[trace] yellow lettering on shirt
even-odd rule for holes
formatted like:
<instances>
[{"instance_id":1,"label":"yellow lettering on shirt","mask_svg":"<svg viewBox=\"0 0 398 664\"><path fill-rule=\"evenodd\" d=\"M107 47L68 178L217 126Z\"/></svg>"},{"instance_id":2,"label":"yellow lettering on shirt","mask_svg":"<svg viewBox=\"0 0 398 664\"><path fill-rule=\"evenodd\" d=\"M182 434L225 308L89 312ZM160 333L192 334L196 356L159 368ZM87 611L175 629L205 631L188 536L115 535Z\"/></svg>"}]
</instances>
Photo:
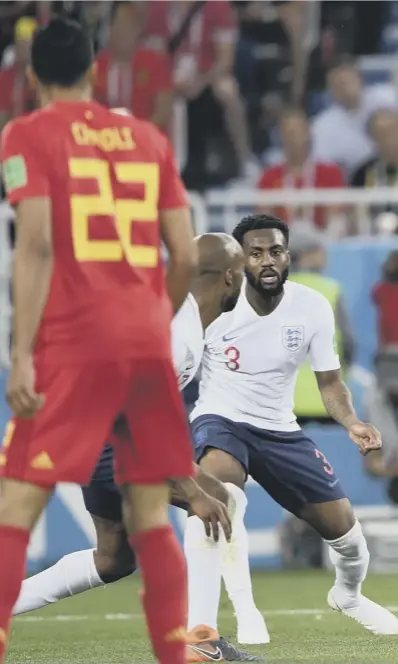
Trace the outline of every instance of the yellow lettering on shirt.
<instances>
[{"instance_id":1,"label":"yellow lettering on shirt","mask_svg":"<svg viewBox=\"0 0 398 664\"><path fill-rule=\"evenodd\" d=\"M132 137L132 131L130 127L108 127L101 129L93 129L84 123L78 122L74 122L71 126L71 130L73 138L76 144L80 146L85 146L96 147L105 152L124 151L135 149L135 143Z\"/></svg>"}]
</instances>

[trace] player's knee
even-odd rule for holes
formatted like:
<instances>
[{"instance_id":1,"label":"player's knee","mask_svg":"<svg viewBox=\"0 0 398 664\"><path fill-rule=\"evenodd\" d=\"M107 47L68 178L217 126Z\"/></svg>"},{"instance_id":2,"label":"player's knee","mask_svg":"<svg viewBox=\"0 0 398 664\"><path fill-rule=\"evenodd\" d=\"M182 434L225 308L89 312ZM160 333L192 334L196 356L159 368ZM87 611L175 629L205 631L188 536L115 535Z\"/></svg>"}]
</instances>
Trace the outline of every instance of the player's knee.
<instances>
[{"instance_id":1,"label":"player's knee","mask_svg":"<svg viewBox=\"0 0 398 664\"><path fill-rule=\"evenodd\" d=\"M97 537L97 549L94 554L95 562L98 573L104 583L110 583L130 575L136 568L136 563L134 554L129 545L126 533L123 524L119 522L115 522L95 516L93 516Z\"/></svg>"},{"instance_id":2,"label":"player's knee","mask_svg":"<svg viewBox=\"0 0 398 664\"><path fill-rule=\"evenodd\" d=\"M354 515L351 504L347 498L321 503L308 504L304 507L300 516L306 521L326 540L336 540L343 537L352 530L356 523L355 515Z\"/></svg>"},{"instance_id":3,"label":"player's knee","mask_svg":"<svg viewBox=\"0 0 398 664\"><path fill-rule=\"evenodd\" d=\"M209 447L205 451L204 455L199 462L200 468L224 483L228 482L237 486L243 489L246 481L246 474L245 470L239 461L230 454L221 450Z\"/></svg>"},{"instance_id":4,"label":"player's knee","mask_svg":"<svg viewBox=\"0 0 398 664\"><path fill-rule=\"evenodd\" d=\"M125 554L118 552L114 555L103 555L97 551L95 554L95 560L97 571L102 581L106 584L112 583L130 575L135 571L137 567L135 557L131 549L130 552Z\"/></svg>"},{"instance_id":5,"label":"player's knee","mask_svg":"<svg viewBox=\"0 0 398 664\"><path fill-rule=\"evenodd\" d=\"M95 564L98 573L104 583L112 583L132 574L137 567L134 554L128 542L126 533L122 524L109 522L108 524L102 523L98 528L98 519L96 519L97 541L98 539L97 549L94 554Z\"/></svg>"}]
</instances>

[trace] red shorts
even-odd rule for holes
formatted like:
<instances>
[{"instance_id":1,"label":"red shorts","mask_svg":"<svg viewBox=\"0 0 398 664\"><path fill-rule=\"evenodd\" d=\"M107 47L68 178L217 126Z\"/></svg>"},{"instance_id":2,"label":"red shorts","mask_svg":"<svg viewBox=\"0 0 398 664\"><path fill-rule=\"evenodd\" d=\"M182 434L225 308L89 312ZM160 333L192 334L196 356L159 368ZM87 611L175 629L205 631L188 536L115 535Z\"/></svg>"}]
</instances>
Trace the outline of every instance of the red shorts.
<instances>
[{"instance_id":1,"label":"red shorts","mask_svg":"<svg viewBox=\"0 0 398 664\"><path fill-rule=\"evenodd\" d=\"M37 366L37 391L46 395L45 407L31 420L16 419L9 421L0 455L0 464L3 476L20 479L47 487L63 482L87 484L114 422L120 414L124 414L131 434L115 441L115 457L118 483L159 483L173 477L187 477L193 474L193 454L184 406L171 360L159 359L139 359L120 362L108 362L71 366Z\"/></svg>"}]
</instances>

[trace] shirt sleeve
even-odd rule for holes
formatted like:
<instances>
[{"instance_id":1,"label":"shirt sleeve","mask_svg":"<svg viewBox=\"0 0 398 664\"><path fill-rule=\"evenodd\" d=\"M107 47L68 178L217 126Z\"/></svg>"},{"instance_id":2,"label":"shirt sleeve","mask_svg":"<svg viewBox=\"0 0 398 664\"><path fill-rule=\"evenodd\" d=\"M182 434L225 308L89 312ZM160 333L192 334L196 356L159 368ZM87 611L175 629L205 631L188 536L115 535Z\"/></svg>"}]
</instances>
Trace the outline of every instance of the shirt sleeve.
<instances>
[{"instance_id":1,"label":"shirt sleeve","mask_svg":"<svg viewBox=\"0 0 398 664\"><path fill-rule=\"evenodd\" d=\"M164 210L185 207L189 206L188 196L184 185L181 179L176 162L171 144L167 140L167 146L166 155L161 167L160 182L159 205L159 210Z\"/></svg>"},{"instance_id":2,"label":"shirt sleeve","mask_svg":"<svg viewBox=\"0 0 398 664\"><path fill-rule=\"evenodd\" d=\"M340 368L340 363L338 355L336 351L335 334L335 322L333 310L326 298L322 297L314 303L314 310L318 321L316 330L311 340L308 355L312 370L318 372L332 371Z\"/></svg>"},{"instance_id":3,"label":"shirt sleeve","mask_svg":"<svg viewBox=\"0 0 398 664\"><path fill-rule=\"evenodd\" d=\"M15 205L27 198L49 197L50 191L50 185L48 175L42 163L42 157L33 144L26 127L17 120L8 124L2 134L1 158L2 164L2 171L8 203Z\"/></svg>"}]
</instances>

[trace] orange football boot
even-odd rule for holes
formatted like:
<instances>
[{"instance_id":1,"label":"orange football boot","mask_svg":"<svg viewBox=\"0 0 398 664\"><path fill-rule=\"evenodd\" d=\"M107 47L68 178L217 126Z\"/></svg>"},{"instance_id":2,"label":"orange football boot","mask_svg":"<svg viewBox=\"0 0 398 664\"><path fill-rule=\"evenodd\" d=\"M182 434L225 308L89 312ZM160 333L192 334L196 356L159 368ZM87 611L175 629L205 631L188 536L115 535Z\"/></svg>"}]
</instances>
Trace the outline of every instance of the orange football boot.
<instances>
[{"instance_id":1,"label":"orange football boot","mask_svg":"<svg viewBox=\"0 0 398 664\"><path fill-rule=\"evenodd\" d=\"M187 651L187 662L223 662L224 658L219 647L210 643L213 641L219 641L220 637L216 630L205 625L199 625L188 632L187 637L188 642Z\"/></svg>"}]
</instances>

